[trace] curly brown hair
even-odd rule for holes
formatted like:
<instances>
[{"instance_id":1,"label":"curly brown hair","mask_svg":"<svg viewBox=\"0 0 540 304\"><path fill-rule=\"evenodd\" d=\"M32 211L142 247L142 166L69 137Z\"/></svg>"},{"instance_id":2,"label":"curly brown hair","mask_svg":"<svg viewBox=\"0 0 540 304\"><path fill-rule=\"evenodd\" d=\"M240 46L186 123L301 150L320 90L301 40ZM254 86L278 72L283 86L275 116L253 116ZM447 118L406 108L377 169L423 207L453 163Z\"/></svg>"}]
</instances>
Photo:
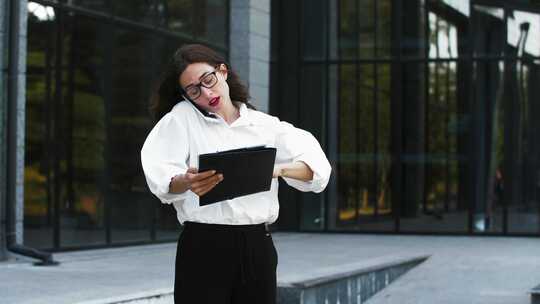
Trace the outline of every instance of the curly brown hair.
<instances>
[{"instance_id":1,"label":"curly brown hair","mask_svg":"<svg viewBox=\"0 0 540 304\"><path fill-rule=\"evenodd\" d=\"M174 54L170 60L164 72L159 79L155 86L150 98L150 106L149 110L156 122L162 118L167 113L179 102L184 101L185 94L179 83L179 78L189 64L196 63L206 63L212 66L216 66L220 64L225 64L228 70L228 76L226 81L229 87L229 92L231 100L244 103L250 108L255 109L248 101L250 98L246 85L242 84L238 75L231 68L224 58L215 51L208 47L200 44L188 44L179 48Z\"/></svg>"}]
</instances>

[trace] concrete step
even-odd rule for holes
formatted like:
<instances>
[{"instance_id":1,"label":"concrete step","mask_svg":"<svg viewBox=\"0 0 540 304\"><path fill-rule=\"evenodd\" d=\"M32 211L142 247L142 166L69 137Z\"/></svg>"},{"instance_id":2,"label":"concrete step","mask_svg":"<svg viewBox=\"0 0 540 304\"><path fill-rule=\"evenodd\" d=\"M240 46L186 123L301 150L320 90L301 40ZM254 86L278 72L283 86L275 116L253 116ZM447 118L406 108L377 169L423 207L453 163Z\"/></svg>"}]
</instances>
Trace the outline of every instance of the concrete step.
<instances>
[{"instance_id":1,"label":"concrete step","mask_svg":"<svg viewBox=\"0 0 540 304\"><path fill-rule=\"evenodd\" d=\"M374 259L368 259L359 263L351 263L332 267L312 269L301 273L288 274L278 280L278 299L277 304L358 304L363 303L372 296L411 269L426 260L430 256L415 256L409 257L387 256ZM169 289L157 290L91 301L78 302L78 304L169 304L174 302L173 290Z\"/></svg>"},{"instance_id":2,"label":"concrete step","mask_svg":"<svg viewBox=\"0 0 540 304\"><path fill-rule=\"evenodd\" d=\"M302 274L293 274L278 280L278 304L362 304L372 296L408 271L426 260L429 256L420 256L404 257L388 256L352 264L345 264L327 269L321 268Z\"/></svg>"}]
</instances>

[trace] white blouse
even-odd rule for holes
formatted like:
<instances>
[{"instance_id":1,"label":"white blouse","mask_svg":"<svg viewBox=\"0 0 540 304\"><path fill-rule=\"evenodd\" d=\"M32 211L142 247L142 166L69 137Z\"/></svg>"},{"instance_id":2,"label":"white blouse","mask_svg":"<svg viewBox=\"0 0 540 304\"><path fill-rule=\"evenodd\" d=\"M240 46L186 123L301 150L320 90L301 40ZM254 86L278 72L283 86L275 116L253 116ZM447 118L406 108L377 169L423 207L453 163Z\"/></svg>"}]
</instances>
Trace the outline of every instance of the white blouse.
<instances>
[{"instance_id":1,"label":"white blouse","mask_svg":"<svg viewBox=\"0 0 540 304\"><path fill-rule=\"evenodd\" d=\"M203 115L192 103L185 101L176 104L173 109L159 120L147 137L141 151L141 162L150 191L159 198L162 203L173 204L177 212L178 221L182 224L186 221L232 225L272 223L277 219L279 210L278 195L278 178L273 178L270 191L243 196L204 206L199 206L199 196L189 190L180 194L169 193L169 184L173 176L185 173L189 167L198 167L198 155L201 154L259 145L276 148L276 164L298 161L304 161L314 172L313 180L308 182L287 178L283 179L291 186L302 191L322 192L330 179L331 167L317 140L309 132L296 128L292 125L268 114L247 108L246 104L240 103L240 117L229 126L219 115L214 115L215 118Z\"/></svg>"}]
</instances>

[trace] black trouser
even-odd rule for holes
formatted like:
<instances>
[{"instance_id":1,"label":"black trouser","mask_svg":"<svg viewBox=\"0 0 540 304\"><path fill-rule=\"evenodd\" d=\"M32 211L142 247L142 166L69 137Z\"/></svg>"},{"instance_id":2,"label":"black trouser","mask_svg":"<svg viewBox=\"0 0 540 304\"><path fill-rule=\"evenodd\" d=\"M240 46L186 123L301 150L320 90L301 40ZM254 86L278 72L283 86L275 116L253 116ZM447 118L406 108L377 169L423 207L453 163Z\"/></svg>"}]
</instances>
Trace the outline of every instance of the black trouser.
<instances>
[{"instance_id":1,"label":"black trouser","mask_svg":"<svg viewBox=\"0 0 540 304\"><path fill-rule=\"evenodd\" d=\"M176 259L174 299L176 304L276 304L276 281L277 253L270 232L266 231L264 224L256 225L223 225L186 222L184 230L179 236Z\"/></svg>"}]
</instances>

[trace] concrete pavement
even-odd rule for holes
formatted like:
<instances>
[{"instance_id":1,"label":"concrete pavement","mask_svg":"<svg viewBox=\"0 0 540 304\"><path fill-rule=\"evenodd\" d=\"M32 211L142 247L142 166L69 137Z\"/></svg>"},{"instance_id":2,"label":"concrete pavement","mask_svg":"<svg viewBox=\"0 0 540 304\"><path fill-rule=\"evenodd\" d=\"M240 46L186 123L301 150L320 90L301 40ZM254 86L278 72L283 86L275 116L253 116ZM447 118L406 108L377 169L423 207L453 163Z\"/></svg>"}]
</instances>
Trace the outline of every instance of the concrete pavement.
<instances>
[{"instance_id":1,"label":"concrete pavement","mask_svg":"<svg viewBox=\"0 0 540 304\"><path fill-rule=\"evenodd\" d=\"M279 254L278 285L312 277L335 273L360 264L364 265L412 256L429 255L429 259L411 270L366 302L372 304L387 303L489 303L530 304L529 290L540 283L540 238L422 236L295 233L283 233L275 232L273 236ZM33 266L30 260L24 258L0 263L0 304L69 303L99 304L104 303L172 303L172 296L174 277L174 260L176 244L162 244L60 253L55 254L55 259L61 262L60 266L44 267Z\"/></svg>"}]
</instances>

